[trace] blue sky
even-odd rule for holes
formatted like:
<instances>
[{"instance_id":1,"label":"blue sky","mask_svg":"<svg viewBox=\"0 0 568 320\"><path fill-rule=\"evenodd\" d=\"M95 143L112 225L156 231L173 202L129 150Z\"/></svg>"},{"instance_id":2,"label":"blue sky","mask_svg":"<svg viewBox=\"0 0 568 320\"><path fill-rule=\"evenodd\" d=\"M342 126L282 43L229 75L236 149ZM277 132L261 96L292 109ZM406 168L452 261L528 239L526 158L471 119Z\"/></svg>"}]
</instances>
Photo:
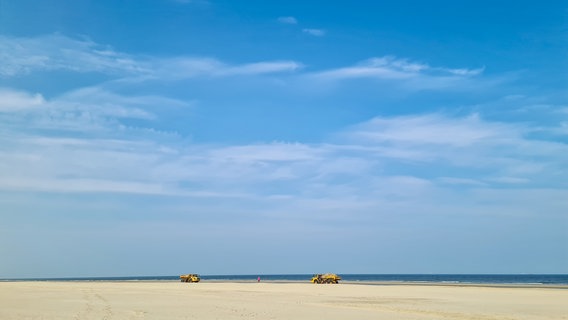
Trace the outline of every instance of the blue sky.
<instances>
[{"instance_id":1,"label":"blue sky","mask_svg":"<svg viewBox=\"0 0 568 320\"><path fill-rule=\"evenodd\" d=\"M29 277L172 275L189 272L205 274L253 274L329 272L346 273L568 273L568 22L568 6L562 1L302 1L157 0L125 1L64 0L53 3L24 0L3 0L0 7L0 278Z\"/></svg>"}]
</instances>

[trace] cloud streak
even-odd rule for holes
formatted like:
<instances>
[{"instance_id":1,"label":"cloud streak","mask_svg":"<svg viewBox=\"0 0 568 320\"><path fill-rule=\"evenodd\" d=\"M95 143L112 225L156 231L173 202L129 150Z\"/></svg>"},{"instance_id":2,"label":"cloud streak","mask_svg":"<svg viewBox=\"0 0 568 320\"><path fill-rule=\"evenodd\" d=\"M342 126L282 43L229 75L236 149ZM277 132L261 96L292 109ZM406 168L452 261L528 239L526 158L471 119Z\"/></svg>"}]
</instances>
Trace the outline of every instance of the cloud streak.
<instances>
[{"instance_id":1,"label":"cloud streak","mask_svg":"<svg viewBox=\"0 0 568 320\"><path fill-rule=\"evenodd\" d=\"M0 112L15 112L37 107L45 104L45 99L41 94L37 93L30 93L22 91L15 90L7 88L0 88Z\"/></svg>"},{"instance_id":2,"label":"cloud streak","mask_svg":"<svg viewBox=\"0 0 568 320\"><path fill-rule=\"evenodd\" d=\"M239 75L248 76L285 72L293 72L302 68L302 64L294 61L264 61L241 64L228 64L213 58L190 57L155 58L144 56L139 56L116 52L112 48L100 45L88 40L77 40L56 34L31 38L17 38L0 36L0 58L4 62L0 66L0 76L9 77L28 74L37 71L47 71L66 70L74 72L87 73L92 72L112 75L120 78L163 79L179 79L208 76L218 77Z\"/></svg>"},{"instance_id":3,"label":"cloud streak","mask_svg":"<svg viewBox=\"0 0 568 320\"><path fill-rule=\"evenodd\" d=\"M278 22L285 24L290 24L294 25L299 23L298 22L296 18L291 16L283 16L278 18Z\"/></svg>"},{"instance_id":4,"label":"cloud streak","mask_svg":"<svg viewBox=\"0 0 568 320\"><path fill-rule=\"evenodd\" d=\"M336 81L354 79L373 79L403 82L413 87L422 88L450 87L461 79L467 79L481 74L484 69L453 69L437 67L433 67L422 63L412 62L406 59L401 59L391 56L386 56L366 60L354 66L321 71L311 75L316 79L328 81Z\"/></svg>"},{"instance_id":5,"label":"cloud streak","mask_svg":"<svg viewBox=\"0 0 568 320\"><path fill-rule=\"evenodd\" d=\"M113 51L111 48L99 45L89 40L76 40L57 34L31 38L16 38L4 36L0 36L0 58L3 62L0 66L0 76L13 76L21 74L28 74L34 71L43 71L66 70L78 72L98 72L114 74L134 74L146 72L143 65L134 60L131 56Z\"/></svg>"},{"instance_id":6,"label":"cloud streak","mask_svg":"<svg viewBox=\"0 0 568 320\"><path fill-rule=\"evenodd\" d=\"M322 29L306 28L305 28L301 30L303 32L310 35L318 37L322 37L326 35L326 31Z\"/></svg>"},{"instance_id":7,"label":"cloud streak","mask_svg":"<svg viewBox=\"0 0 568 320\"><path fill-rule=\"evenodd\" d=\"M436 113L422 116L405 116L387 119L381 118L375 118L363 124L356 126L350 134L354 137L372 143L397 143L413 145L440 145L456 147L466 147L478 144L496 144L504 142L517 140L523 132L511 125L483 122L476 113L465 118L449 118Z\"/></svg>"}]
</instances>

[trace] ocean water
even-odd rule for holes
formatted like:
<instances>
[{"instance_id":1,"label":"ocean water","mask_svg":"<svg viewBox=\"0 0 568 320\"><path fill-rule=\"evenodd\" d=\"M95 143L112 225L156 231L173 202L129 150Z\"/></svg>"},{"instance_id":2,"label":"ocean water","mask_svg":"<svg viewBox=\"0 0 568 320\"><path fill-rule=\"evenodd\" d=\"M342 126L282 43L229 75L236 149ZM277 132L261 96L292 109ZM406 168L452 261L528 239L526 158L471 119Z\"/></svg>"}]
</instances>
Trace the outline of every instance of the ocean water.
<instances>
[{"instance_id":1,"label":"ocean water","mask_svg":"<svg viewBox=\"0 0 568 320\"><path fill-rule=\"evenodd\" d=\"M354 281L369 282L373 281L384 282L414 282L447 283L482 284L533 284L556 285L568 285L568 274L338 274L346 281ZM200 275L202 281L256 281L258 276L264 281L310 281L312 274L282 274L270 275L256 274L254 275ZM25 279L11 279L14 280L32 280L55 281L179 281L179 275L173 275L171 276L143 276L121 277L92 277L70 278L47 278Z\"/></svg>"}]
</instances>

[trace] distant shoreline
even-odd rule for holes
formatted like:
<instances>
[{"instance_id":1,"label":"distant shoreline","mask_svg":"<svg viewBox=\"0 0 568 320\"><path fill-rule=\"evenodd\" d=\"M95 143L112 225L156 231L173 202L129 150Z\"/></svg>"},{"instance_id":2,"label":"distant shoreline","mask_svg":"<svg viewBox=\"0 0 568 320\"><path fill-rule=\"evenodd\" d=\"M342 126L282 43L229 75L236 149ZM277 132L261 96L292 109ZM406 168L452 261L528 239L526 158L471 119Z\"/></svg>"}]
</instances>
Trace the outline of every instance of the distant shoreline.
<instances>
[{"instance_id":1,"label":"distant shoreline","mask_svg":"<svg viewBox=\"0 0 568 320\"><path fill-rule=\"evenodd\" d=\"M568 284L547 284L533 283L535 284L527 283L528 284L522 283L458 283L436 282L412 282L394 281L390 282L378 281L342 281L342 283L349 284L371 285L394 286L441 286L464 287L485 287L508 288L540 288L563 289L568 289Z\"/></svg>"},{"instance_id":2,"label":"distant shoreline","mask_svg":"<svg viewBox=\"0 0 568 320\"><path fill-rule=\"evenodd\" d=\"M558 289L568 290L568 284L552 284L530 283L491 283L439 282L405 281L361 281L343 280L338 284L381 286L429 286L452 287L471 287L494 288L535 288ZM5 282L39 282L62 283L89 283L93 282L98 283L174 283L180 281L172 279L156 279L152 280L148 279L119 279L115 280L111 279L104 279L99 279L0 279L0 283ZM199 285L205 283L230 284L230 283L243 284L256 284L258 280L245 280L207 279L195 284L183 284L186 285ZM299 284L303 283L311 285L318 285L312 284L307 280L261 280L261 283L282 284ZM320 284L320 286L332 286L335 284Z\"/></svg>"}]
</instances>

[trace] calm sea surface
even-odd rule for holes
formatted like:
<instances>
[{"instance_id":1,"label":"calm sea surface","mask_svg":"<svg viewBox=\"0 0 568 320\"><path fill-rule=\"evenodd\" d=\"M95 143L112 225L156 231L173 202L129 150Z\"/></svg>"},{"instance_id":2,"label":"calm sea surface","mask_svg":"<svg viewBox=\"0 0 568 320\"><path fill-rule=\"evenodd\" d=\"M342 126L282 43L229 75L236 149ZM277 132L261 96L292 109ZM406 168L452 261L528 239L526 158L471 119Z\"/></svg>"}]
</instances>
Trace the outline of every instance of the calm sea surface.
<instances>
[{"instance_id":1,"label":"calm sea surface","mask_svg":"<svg viewBox=\"0 0 568 320\"><path fill-rule=\"evenodd\" d=\"M365 282L370 281L391 282L422 282L445 283L502 284L553 284L568 285L568 274L499 274L497 275L487 274L380 274L339 274L343 280L350 281L358 281ZM261 280L272 281L310 281L312 274L267 275L259 275L200 275L203 282L209 280L216 281L256 281L259 276ZM30 279L11 279L15 280L75 281L79 280L88 281L179 281L179 275L173 276L143 276L121 277L95 277L73 278L52 278Z\"/></svg>"}]
</instances>

